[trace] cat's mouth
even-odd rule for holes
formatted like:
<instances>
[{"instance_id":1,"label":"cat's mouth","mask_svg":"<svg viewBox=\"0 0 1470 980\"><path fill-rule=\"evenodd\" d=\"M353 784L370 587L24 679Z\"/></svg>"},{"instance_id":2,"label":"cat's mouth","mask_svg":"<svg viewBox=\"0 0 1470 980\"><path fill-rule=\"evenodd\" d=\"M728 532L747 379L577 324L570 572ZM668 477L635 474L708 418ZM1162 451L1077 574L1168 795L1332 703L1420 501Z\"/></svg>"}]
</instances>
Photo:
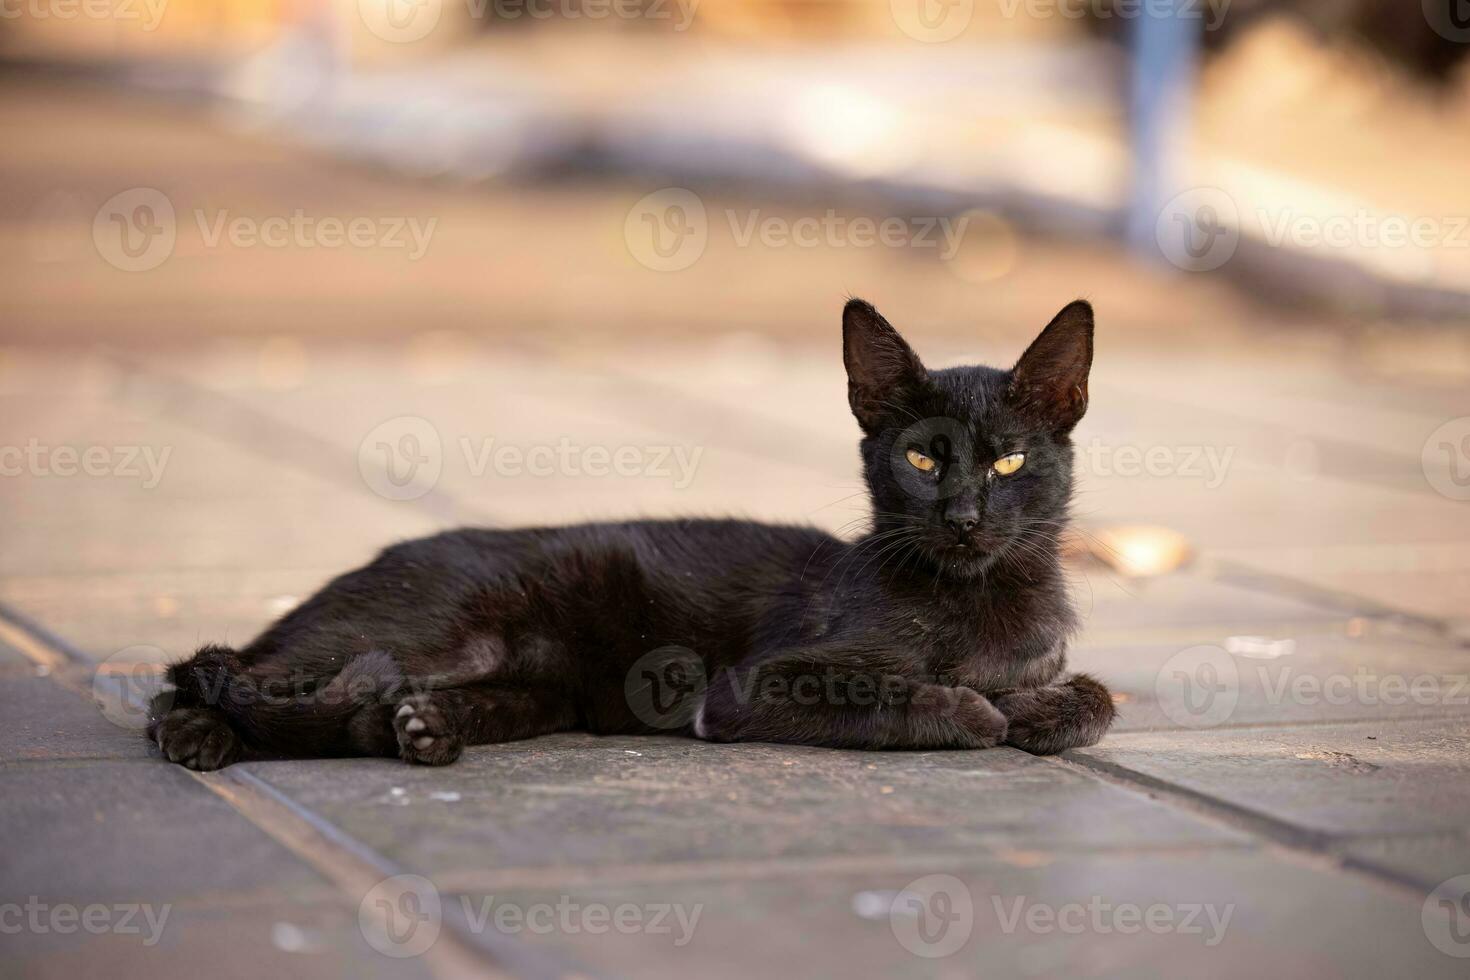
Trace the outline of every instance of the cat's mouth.
<instances>
[{"instance_id":1,"label":"cat's mouth","mask_svg":"<svg viewBox=\"0 0 1470 980\"><path fill-rule=\"evenodd\" d=\"M957 562L967 565L978 563L988 564L999 557L1007 548L1008 540L1002 535L984 533L983 531L972 531L963 535L946 535L939 539L933 547L934 556L942 562Z\"/></svg>"},{"instance_id":2,"label":"cat's mouth","mask_svg":"<svg viewBox=\"0 0 1470 980\"><path fill-rule=\"evenodd\" d=\"M949 537L942 546L942 550L956 554L981 555L997 551L1004 547L1005 540L999 536L974 532Z\"/></svg>"}]
</instances>

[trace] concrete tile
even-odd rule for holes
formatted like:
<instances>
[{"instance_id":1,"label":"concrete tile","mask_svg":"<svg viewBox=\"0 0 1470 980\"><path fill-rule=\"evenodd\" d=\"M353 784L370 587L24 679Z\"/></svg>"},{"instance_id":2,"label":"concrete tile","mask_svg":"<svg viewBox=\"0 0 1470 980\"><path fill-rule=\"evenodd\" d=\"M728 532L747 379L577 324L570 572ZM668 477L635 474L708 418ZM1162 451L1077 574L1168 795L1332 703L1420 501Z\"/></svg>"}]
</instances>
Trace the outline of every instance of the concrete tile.
<instances>
[{"instance_id":1,"label":"concrete tile","mask_svg":"<svg viewBox=\"0 0 1470 980\"><path fill-rule=\"evenodd\" d=\"M856 489L854 440L849 437L838 468L816 468L789 433L771 426L758 439L750 433L754 423L734 421L728 416L604 372L596 374L507 349L467 356L454 381L429 385L401 360L379 351L356 350L347 362L325 365L310 387L278 392L246 387L229 393L230 402L349 452L353 467L363 441L395 443L380 427L402 418L423 419L431 428L417 445L440 468L436 487L463 504L460 518L501 524L550 523L655 514L746 513L797 521ZM624 473L610 471L590 453L614 453L626 447L640 454ZM537 472L524 455L549 449L557 454L549 472ZM163 363L159 370L183 374L183 366ZM502 451L524 454L519 457L500 457Z\"/></svg>"},{"instance_id":2,"label":"concrete tile","mask_svg":"<svg viewBox=\"0 0 1470 980\"><path fill-rule=\"evenodd\" d=\"M0 481L0 530L9 546L0 553L0 575L15 577L64 573L133 571L154 568L187 569L345 565L367 559L382 543L427 532L437 524L418 508L391 507L365 489L356 494L355 446L342 451L341 471L349 489L282 461L267 442L255 453L154 412L129 413L106 403L71 405L0 398L4 442L23 445L32 437L43 447L120 449L109 458L119 467L125 464L123 450L142 446L154 451L161 476L153 487L145 469L139 477L31 474Z\"/></svg>"},{"instance_id":3,"label":"concrete tile","mask_svg":"<svg viewBox=\"0 0 1470 980\"><path fill-rule=\"evenodd\" d=\"M1470 816L1470 716L1452 720L1401 719L1336 723L1285 728L1116 734L1097 747L1077 751L1080 756L1125 768L1311 831L1343 836L1397 836L1461 832Z\"/></svg>"},{"instance_id":4,"label":"concrete tile","mask_svg":"<svg viewBox=\"0 0 1470 980\"><path fill-rule=\"evenodd\" d=\"M1078 641L1081 646L1147 642L1153 637L1185 642L1197 637L1201 643L1238 630L1304 631L1328 629L1348 618L1348 611L1287 594L1242 586L1187 571L1148 579L1129 579L1097 564L1087 564L1069 572L1070 591L1084 627Z\"/></svg>"},{"instance_id":5,"label":"concrete tile","mask_svg":"<svg viewBox=\"0 0 1470 980\"><path fill-rule=\"evenodd\" d=\"M47 901L80 903L201 900L231 902L243 893L264 889L284 891L299 898L332 895L327 883L202 786L184 769L164 762L140 759L135 761L62 760L0 764L0 820L7 829L9 843L4 863L3 890L6 895L36 895Z\"/></svg>"},{"instance_id":6,"label":"concrete tile","mask_svg":"<svg viewBox=\"0 0 1470 980\"><path fill-rule=\"evenodd\" d=\"M136 720L137 728L126 728L127 715L116 713L117 723L109 721L99 709L79 695L64 689L49 677L0 676L0 702L6 706L6 724L0 728L0 762L39 761L70 759L147 759L147 742L140 730L143 723L141 715ZM85 678L85 671L78 671L79 679Z\"/></svg>"},{"instance_id":7,"label":"concrete tile","mask_svg":"<svg viewBox=\"0 0 1470 980\"><path fill-rule=\"evenodd\" d=\"M0 597L40 621L47 622L80 652L96 660L168 662L186 657L204 643L246 644L263 628L347 568L273 570L267 569L159 569L131 574L105 573L0 578Z\"/></svg>"},{"instance_id":8,"label":"concrete tile","mask_svg":"<svg viewBox=\"0 0 1470 980\"><path fill-rule=\"evenodd\" d=\"M16 672L29 672L34 666L31 660L14 647L7 643L4 639L0 637L0 670Z\"/></svg>"},{"instance_id":9,"label":"concrete tile","mask_svg":"<svg viewBox=\"0 0 1470 980\"><path fill-rule=\"evenodd\" d=\"M866 857L969 853L1004 848L1133 848L1238 843L1240 839L1161 805L1016 751L868 754L765 745L722 746L664 737L607 737L567 734L510 744L474 747L451 769L427 770L388 760L250 763L249 770L405 866L428 873L508 867L581 868L705 861L763 861L834 855Z\"/></svg>"},{"instance_id":10,"label":"concrete tile","mask_svg":"<svg viewBox=\"0 0 1470 980\"><path fill-rule=\"evenodd\" d=\"M1334 548L1323 548L1304 561L1299 550L1285 551L1258 549L1239 551L1219 551L1220 556L1260 570L1285 575L1317 587L1351 595L1367 597L1387 607L1412 614L1446 620L1460 620L1466 616L1465 596L1470 594L1470 547L1456 543L1444 561L1437 561L1434 546L1416 545L1384 549L1377 558L1334 561Z\"/></svg>"},{"instance_id":11,"label":"concrete tile","mask_svg":"<svg viewBox=\"0 0 1470 980\"><path fill-rule=\"evenodd\" d=\"M1470 719L1470 653L1451 644L1384 632L1353 638L1336 628L1314 633L1294 629L1276 632L1269 623L1257 621L1265 636L1188 633L1177 643L1095 647L1083 643L1068 655L1072 669L1094 673L1122 697L1114 732L1294 724L1371 719L1399 719L1463 715Z\"/></svg>"},{"instance_id":12,"label":"concrete tile","mask_svg":"<svg viewBox=\"0 0 1470 980\"><path fill-rule=\"evenodd\" d=\"M1464 874L1470 874L1470 830L1462 829L1458 832L1438 833L1415 836L1353 838L1341 845L1341 852L1377 866L1392 868L1418 881L1432 883Z\"/></svg>"},{"instance_id":13,"label":"concrete tile","mask_svg":"<svg viewBox=\"0 0 1470 980\"><path fill-rule=\"evenodd\" d=\"M140 912L134 921L142 924L142 933L92 935L80 930L66 935L27 929L7 937L6 965L20 976L67 978L98 975L145 980L161 976L202 975L225 978L273 976L348 980L355 977L424 978L433 976L422 959L391 959L372 950L358 930L356 910L334 901L305 901L282 894L267 904L243 907L186 901L172 902L166 914L161 904L153 906L154 922L162 925L155 943L145 944L154 934Z\"/></svg>"},{"instance_id":14,"label":"concrete tile","mask_svg":"<svg viewBox=\"0 0 1470 980\"><path fill-rule=\"evenodd\" d=\"M616 973L644 977L788 976L798 963L801 976L838 979L855 976L935 978L1064 976L1177 977L1184 963L1189 977L1289 976L1463 976L1463 964L1431 947L1421 927L1419 902L1323 870L1301 866L1264 852L1227 850L1185 855L1018 854L1014 863L987 862L979 866L936 863L901 872L817 875L799 867L762 877L510 888L455 896L481 913L509 907L552 929L537 934L510 913L502 921L512 935L557 948ZM644 930L591 932L582 917L590 908L632 906L625 921L647 924ZM669 931L652 931L659 907L679 907L693 931L681 927L673 911L664 919ZM921 883L928 874L952 876L938 892Z\"/></svg>"},{"instance_id":15,"label":"concrete tile","mask_svg":"<svg viewBox=\"0 0 1470 980\"><path fill-rule=\"evenodd\" d=\"M1295 436L1329 443L1352 442L1361 449L1415 459L1426 436L1445 420L1463 411L1463 401L1450 386L1439 388L1422 384L1396 384L1346 371L1341 362L1297 358L1277 361L1253 351L1223 352L1182 372L1163 358L1132 350L1126 357L1109 359L1096 401L1104 405L1119 404L1162 403L1251 427L1275 438L1281 448ZM1168 413L1162 424L1178 417L1178 413Z\"/></svg>"}]
</instances>

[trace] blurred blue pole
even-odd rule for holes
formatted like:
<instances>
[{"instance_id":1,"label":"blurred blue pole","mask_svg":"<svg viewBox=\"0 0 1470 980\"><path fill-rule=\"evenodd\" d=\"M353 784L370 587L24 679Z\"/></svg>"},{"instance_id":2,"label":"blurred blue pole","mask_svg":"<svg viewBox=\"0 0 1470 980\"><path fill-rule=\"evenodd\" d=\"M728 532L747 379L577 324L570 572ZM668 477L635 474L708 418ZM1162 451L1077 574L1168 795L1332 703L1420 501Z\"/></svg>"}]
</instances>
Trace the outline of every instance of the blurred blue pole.
<instances>
[{"instance_id":1,"label":"blurred blue pole","mask_svg":"<svg viewBox=\"0 0 1470 980\"><path fill-rule=\"evenodd\" d=\"M1200 4L1194 0L1151 0L1143 4L1131 27L1132 75L1130 103L1134 170L1126 232L1129 245L1137 254L1159 257L1154 228L1164 206L1180 189L1180 151L1187 143L1204 19Z\"/></svg>"}]
</instances>

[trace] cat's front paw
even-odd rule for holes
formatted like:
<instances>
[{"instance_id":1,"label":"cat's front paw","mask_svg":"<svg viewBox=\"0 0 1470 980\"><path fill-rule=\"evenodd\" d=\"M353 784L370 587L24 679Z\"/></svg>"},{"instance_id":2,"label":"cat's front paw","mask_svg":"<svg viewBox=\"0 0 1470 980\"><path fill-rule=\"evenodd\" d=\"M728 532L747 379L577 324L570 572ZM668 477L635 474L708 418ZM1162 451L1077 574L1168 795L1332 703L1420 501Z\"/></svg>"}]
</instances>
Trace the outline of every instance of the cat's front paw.
<instances>
[{"instance_id":1,"label":"cat's front paw","mask_svg":"<svg viewBox=\"0 0 1470 980\"><path fill-rule=\"evenodd\" d=\"M458 759L464 749L464 741L446 707L436 703L432 694L416 694L403 699L395 710L392 722L401 758L408 762L427 765L446 765Z\"/></svg>"},{"instance_id":2,"label":"cat's front paw","mask_svg":"<svg viewBox=\"0 0 1470 980\"><path fill-rule=\"evenodd\" d=\"M1007 716L1009 728L1006 740L1008 744L1038 755L1054 754L1070 748L1086 747L1096 744L1106 732L1117 713L1110 693L1104 685L1087 675L1079 674L1062 684L1036 688L1015 690L992 695L995 705Z\"/></svg>"},{"instance_id":3,"label":"cat's front paw","mask_svg":"<svg viewBox=\"0 0 1470 980\"><path fill-rule=\"evenodd\" d=\"M974 748L989 748L1001 744L1008 736L1008 719L987 698L971 688L954 688L957 693L956 721L965 732L975 739Z\"/></svg>"},{"instance_id":4,"label":"cat's front paw","mask_svg":"<svg viewBox=\"0 0 1470 980\"><path fill-rule=\"evenodd\" d=\"M986 697L971 688L936 685L924 685L914 696L911 707L914 720L924 724L950 726L957 734L958 747L971 748L989 748L1001 744L1007 736L1007 719Z\"/></svg>"}]
</instances>

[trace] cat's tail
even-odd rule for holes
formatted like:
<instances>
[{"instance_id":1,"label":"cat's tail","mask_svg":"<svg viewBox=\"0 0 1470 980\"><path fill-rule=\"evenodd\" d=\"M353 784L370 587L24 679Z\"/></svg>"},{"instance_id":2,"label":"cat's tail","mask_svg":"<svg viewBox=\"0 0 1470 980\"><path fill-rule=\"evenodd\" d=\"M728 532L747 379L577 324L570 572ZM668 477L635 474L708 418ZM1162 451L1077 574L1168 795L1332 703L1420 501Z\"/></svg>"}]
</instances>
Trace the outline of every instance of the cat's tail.
<instances>
[{"instance_id":1,"label":"cat's tail","mask_svg":"<svg viewBox=\"0 0 1470 980\"><path fill-rule=\"evenodd\" d=\"M356 753L360 748L351 737L349 724L364 706L388 704L403 687L403 676L397 663L384 651L369 651L349 657L334 673L332 665L304 677L288 675L261 665L247 666L233 649L219 645L206 645L190 659L168 667L167 678L174 688L156 696L151 711L150 737L167 712L182 709L216 709L249 746L268 751L299 755L308 746L311 754Z\"/></svg>"}]
</instances>

